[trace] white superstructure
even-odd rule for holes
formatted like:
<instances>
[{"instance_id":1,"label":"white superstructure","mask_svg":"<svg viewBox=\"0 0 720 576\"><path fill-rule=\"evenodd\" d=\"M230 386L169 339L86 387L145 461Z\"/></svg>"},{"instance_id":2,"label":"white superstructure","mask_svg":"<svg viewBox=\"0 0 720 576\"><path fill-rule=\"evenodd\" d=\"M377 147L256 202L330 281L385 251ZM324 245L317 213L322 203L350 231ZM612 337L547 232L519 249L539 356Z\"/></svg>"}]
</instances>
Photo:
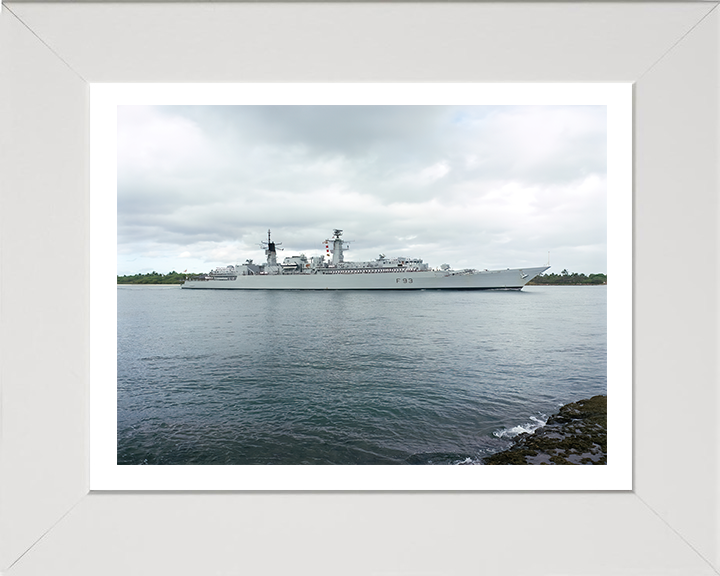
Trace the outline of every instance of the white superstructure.
<instances>
[{"instance_id":1,"label":"white superstructure","mask_svg":"<svg viewBox=\"0 0 720 576\"><path fill-rule=\"evenodd\" d=\"M187 279L181 287L189 289L255 289L326 290L451 289L496 289L519 290L534 277L546 270L550 266L516 269L492 270L452 270L446 263L436 269L430 267L420 259L400 257L387 258L382 253L376 260L360 262L344 262L344 250L348 249L347 243L341 239L343 230L335 229L331 238L324 241L326 255L308 258L303 254L287 257L281 263L277 262L277 250L279 245L272 241L268 229L268 241L262 242L267 259L266 264L254 264L251 259L242 264L217 268L206 275Z\"/></svg>"}]
</instances>

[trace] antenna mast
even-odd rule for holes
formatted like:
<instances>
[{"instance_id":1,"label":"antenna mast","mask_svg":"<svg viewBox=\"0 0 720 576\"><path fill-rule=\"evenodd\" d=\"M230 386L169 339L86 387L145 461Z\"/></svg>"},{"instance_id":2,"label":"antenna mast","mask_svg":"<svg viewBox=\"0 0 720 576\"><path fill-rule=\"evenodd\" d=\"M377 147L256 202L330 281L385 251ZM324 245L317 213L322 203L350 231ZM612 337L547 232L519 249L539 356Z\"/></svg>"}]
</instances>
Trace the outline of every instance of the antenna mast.
<instances>
[{"instance_id":1,"label":"antenna mast","mask_svg":"<svg viewBox=\"0 0 720 576\"><path fill-rule=\"evenodd\" d=\"M276 246L281 246L283 243L276 243L271 241L271 232L268 228L268 238L267 242L263 241L261 242L260 246L265 249L265 253L267 257L267 264L273 266L277 264L276 255Z\"/></svg>"},{"instance_id":2,"label":"antenna mast","mask_svg":"<svg viewBox=\"0 0 720 576\"><path fill-rule=\"evenodd\" d=\"M347 242L343 242L341 238L343 231L339 229L334 229L332 238L325 241L326 248L330 242L333 246L332 251L328 248L325 249L328 253L328 257L332 252L332 257L331 264L338 264L343 262L343 250L349 249Z\"/></svg>"}]
</instances>

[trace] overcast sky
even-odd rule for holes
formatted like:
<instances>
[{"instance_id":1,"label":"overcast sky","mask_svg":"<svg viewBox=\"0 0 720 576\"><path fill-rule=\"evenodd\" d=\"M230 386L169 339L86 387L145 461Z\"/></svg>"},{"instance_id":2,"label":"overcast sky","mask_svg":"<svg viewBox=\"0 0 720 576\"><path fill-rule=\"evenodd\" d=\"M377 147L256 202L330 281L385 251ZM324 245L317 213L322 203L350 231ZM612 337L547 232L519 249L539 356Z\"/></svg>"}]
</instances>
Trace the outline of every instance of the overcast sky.
<instances>
[{"instance_id":1,"label":"overcast sky","mask_svg":"<svg viewBox=\"0 0 720 576\"><path fill-rule=\"evenodd\" d=\"M380 254L421 258L432 266L448 263L454 268L501 268L545 265L550 252L551 272L606 273L607 201L607 118L605 106L119 106L118 111L118 274L179 271L204 272L217 266L266 259L259 243L271 228L274 241L283 243L280 258L303 253L309 256L324 254L323 242L338 227L351 243L344 260L371 260Z\"/></svg>"}]
</instances>

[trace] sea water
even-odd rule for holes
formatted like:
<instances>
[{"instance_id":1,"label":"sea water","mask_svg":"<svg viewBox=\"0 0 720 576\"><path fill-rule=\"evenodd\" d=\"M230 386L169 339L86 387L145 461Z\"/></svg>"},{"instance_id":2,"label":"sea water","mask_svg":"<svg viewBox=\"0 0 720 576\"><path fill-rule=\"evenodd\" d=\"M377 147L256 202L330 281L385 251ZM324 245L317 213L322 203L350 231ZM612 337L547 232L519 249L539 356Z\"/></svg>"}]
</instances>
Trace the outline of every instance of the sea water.
<instances>
[{"instance_id":1,"label":"sea water","mask_svg":"<svg viewBox=\"0 0 720 576\"><path fill-rule=\"evenodd\" d=\"M483 457L507 447L514 435L540 426L563 404L607 392L606 286L529 286L520 291L280 291L183 290L178 286L118 286L118 367L117 394L118 464L191 464L236 465L265 464L437 464L481 463Z\"/></svg>"}]
</instances>

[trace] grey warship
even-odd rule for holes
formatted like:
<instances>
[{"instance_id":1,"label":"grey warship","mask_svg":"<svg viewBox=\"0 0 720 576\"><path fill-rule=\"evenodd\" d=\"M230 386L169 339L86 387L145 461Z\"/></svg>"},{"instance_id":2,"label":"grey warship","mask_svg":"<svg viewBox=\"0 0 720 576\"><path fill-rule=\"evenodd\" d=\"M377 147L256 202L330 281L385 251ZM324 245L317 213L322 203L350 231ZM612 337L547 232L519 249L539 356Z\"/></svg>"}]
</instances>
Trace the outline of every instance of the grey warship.
<instances>
[{"instance_id":1,"label":"grey warship","mask_svg":"<svg viewBox=\"0 0 720 576\"><path fill-rule=\"evenodd\" d=\"M353 262L344 260L344 251L349 249L348 243L342 239L343 230L334 229L332 236L324 241L326 255L308 257L303 254L287 257L278 263L277 252L281 243L273 243L269 229L267 240L260 243L268 260L263 264L256 264L247 259L244 264L219 267L206 274L187 278L182 285L182 289L296 290L520 290L537 275L547 270L550 266L494 270L482 270L470 269L454 270L446 263L434 269L420 259L401 257L387 258L382 253L376 260Z\"/></svg>"}]
</instances>

